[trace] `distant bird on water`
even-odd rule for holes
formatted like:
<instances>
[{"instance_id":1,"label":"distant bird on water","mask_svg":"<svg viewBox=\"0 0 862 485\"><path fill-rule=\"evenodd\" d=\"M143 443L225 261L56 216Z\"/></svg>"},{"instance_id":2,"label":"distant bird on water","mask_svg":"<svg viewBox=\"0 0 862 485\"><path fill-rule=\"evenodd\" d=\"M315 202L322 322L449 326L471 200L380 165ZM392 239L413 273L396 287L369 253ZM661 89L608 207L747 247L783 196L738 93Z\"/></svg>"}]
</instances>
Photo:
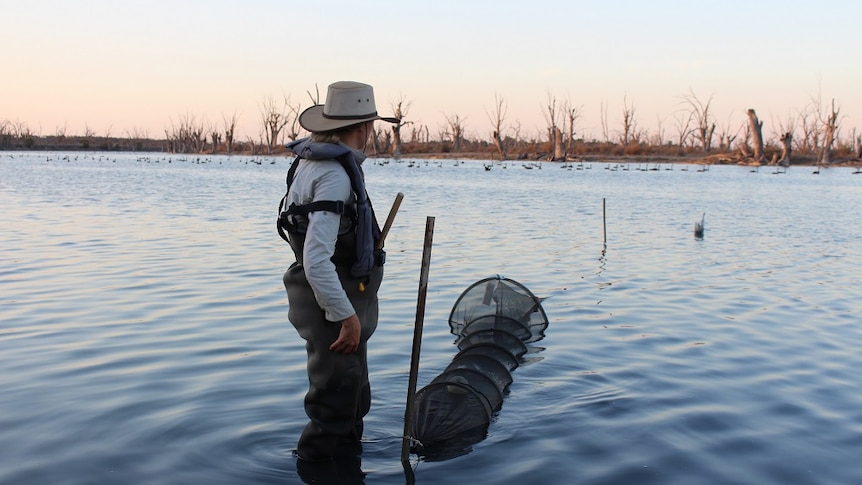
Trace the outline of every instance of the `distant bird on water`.
<instances>
[{"instance_id":1,"label":"distant bird on water","mask_svg":"<svg viewBox=\"0 0 862 485\"><path fill-rule=\"evenodd\" d=\"M701 221L696 221L694 225L694 237L697 239L703 239L704 235L705 213L703 213Z\"/></svg>"}]
</instances>

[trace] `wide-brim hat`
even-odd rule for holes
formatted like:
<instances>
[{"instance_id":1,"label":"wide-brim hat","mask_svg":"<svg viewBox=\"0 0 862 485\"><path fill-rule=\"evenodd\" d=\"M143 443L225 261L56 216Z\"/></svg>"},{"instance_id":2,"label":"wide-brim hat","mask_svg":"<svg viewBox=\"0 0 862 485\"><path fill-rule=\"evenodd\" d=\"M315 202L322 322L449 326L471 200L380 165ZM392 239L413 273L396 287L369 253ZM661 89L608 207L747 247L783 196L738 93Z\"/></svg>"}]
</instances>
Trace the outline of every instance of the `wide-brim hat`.
<instances>
[{"instance_id":1,"label":"wide-brim hat","mask_svg":"<svg viewBox=\"0 0 862 485\"><path fill-rule=\"evenodd\" d=\"M375 120L381 120L393 123L401 123L398 118L378 116L372 86L358 82L346 81L340 81L329 85L325 105L315 105L303 111L299 117L299 124L309 132L321 132L334 130L352 125Z\"/></svg>"}]
</instances>

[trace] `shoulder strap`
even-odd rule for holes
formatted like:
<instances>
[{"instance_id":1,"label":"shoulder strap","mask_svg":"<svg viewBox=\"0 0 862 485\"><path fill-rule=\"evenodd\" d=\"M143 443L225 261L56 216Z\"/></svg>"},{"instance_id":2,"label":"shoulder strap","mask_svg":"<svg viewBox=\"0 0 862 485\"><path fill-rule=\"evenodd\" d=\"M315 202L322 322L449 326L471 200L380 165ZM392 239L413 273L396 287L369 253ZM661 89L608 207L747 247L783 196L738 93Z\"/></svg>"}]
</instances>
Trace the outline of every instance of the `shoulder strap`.
<instances>
[{"instance_id":1,"label":"shoulder strap","mask_svg":"<svg viewBox=\"0 0 862 485\"><path fill-rule=\"evenodd\" d=\"M323 211L333 212L340 215L345 213L345 202L338 200L315 201L307 204L299 205L292 203L285 210L285 206L290 188L294 179L296 170L302 157L297 156L291 165L287 173L286 180L286 190L285 194L279 203L277 223L277 231L281 238L289 243L289 239L285 232L286 227L289 231L293 224L288 217L291 215L298 215L307 216L310 212Z\"/></svg>"},{"instance_id":2,"label":"shoulder strap","mask_svg":"<svg viewBox=\"0 0 862 485\"><path fill-rule=\"evenodd\" d=\"M296 170L302 157L296 156L290 167L286 176L286 189L285 194L279 202L277 219L276 224L278 234L283 240L289 243L290 241L284 231L284 227L290 227L290 222L287 216L288 214L284 212L284 207L286 203L289 191L295 175Z\"/></svg>"}]
</instances>

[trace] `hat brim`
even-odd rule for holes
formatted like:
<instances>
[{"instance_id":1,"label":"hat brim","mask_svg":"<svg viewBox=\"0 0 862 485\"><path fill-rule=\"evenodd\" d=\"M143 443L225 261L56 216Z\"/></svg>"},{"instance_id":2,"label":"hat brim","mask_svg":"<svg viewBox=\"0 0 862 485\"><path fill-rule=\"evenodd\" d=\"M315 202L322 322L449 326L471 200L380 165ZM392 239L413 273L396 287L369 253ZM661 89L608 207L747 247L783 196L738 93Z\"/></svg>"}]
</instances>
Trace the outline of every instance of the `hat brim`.
<instances>
[{"instance_id":1,"label":"hat brim","mask_svg":"<svg viewBox=\"0 0 862 485\"><path fill-rule=\"evenodd\" d=\"M300 125L306 130L310 132L324 132L338 129L353 125L376 120L380 120L392 123L400 123L401 119L390 117L383 117L376 115L359 118L343 118L335 119L325 117L323 113L324 105L315 105L308 108L301 113L298 120Z\"/></svg>"}]
</instances>

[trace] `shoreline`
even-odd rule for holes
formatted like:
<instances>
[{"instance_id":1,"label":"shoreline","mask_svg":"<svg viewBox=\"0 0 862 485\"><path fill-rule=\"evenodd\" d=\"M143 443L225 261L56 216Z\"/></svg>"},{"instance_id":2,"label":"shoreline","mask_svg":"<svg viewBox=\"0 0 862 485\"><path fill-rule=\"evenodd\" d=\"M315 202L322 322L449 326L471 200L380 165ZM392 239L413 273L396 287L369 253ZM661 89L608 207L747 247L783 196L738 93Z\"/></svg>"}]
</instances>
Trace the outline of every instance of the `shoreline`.
<instances>
[{"instance_id":1,"label":"shoreline","mask_svg":"<svg viewBox=\"0 0 862 485\"><path fill-rule=\"evenodd\" d=\"M761 166L778 166L767 161L758 162L750 158L746 159L730 153L720 153L707 156L697 155L617 155L596 153L568 157L564 160L551 160L540 158L510 158L503 160L487 157L486 153L462 152L460 153L414 153L404 154L398 159L439 160L457 160L489 162L513 162L534 163L538 162L555 164L576 163L603 163L636 164L652 163L661 164L718 165L732 165L756 167ZM832 161L824 166L839 167L853 167L862 165L862 159L850 158L840 158ZM818 166L818 160L812 156L791 157L790 166ZM397 158L390 155L369 155L369 157L388 159Z\"/></svg>"},{"instance_id":2,"label":"shoreline","mask_svg":"<svg viewBox=\"0 0 862 485\"><path fill-rule=\"evenodd\" d=\"M396 160L458 160L491 163L507 162L565 164L598 163L631 164L677 164L700 165L733 165L754 167L767 166L779 166L766 160L760 162L731 153L717 153L710 155L669 155L665 154L647 155L625 155L594 153L579 154L567 157L563 160L551 160L541 154L532 156L525 154L501 160L488 153L476 152L421 152L419 153L405 153L398 157L388 154L369 154L368 158ZM246 150L229 153L217 152L181 153L161 150L97 149L83 149L76 147L46 147L44 148L0 150L0 153L12 154L17 153L120 153L161 154L178 157L233 156L255 157L259 156L276 157L291 157L291 153L283 149L268 153L254 153ZM815 156L803 155L791 157L791 166L862 167L862 158L838 158L826 164L820 164Z\"/></svg>"}]
</instances>

